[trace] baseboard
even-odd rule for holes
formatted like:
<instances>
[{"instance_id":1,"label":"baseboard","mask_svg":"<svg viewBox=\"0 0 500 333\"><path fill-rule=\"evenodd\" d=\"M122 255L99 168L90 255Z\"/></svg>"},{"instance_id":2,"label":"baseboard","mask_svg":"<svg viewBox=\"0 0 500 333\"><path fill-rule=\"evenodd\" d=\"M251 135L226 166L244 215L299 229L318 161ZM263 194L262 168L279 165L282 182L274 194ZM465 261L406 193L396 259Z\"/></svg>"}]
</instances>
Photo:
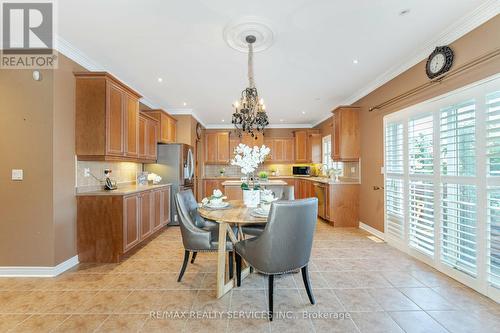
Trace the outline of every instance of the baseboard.
<instances>
[{"instance_id":1,"label":"baseboard","mask_svg":"<svg viewBox=\"0 0 500 333\"><path fill-rule=\"evenodd\" d=\"M54 277L79 264L78 255L77 255L53 267L47 267L25 266L27 267L20 266L4 267L0 267L0 277Z\"/></svg>"},{"instance_id":2,"label":"baseboard","mask_svg":"<svg viewBox=\"0 0 500 333\"><path fill-rule=\"evenodd\" d=\"M363 223L360 220L359 224L359 228L364 230L383 240L385 239L385 234L382 232L368 225Z\"/></svg>"}]
</instances>

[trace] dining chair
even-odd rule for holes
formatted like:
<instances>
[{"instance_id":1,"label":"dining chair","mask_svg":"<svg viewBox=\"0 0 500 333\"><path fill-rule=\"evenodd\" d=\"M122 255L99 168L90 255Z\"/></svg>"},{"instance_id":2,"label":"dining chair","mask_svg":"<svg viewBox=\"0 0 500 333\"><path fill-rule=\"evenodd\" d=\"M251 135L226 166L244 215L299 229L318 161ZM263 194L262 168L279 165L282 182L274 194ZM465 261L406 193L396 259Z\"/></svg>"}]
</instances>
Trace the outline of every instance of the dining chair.
<instances>
[{"instance_id":1,"label":"dining chair","mask_svg":"<svg viewBox=\"0 0 500 333\"><path fill-rule=\"evenodd\" d=\"M273 191L275 197L279 198L279 200L294 200L294 186L281 186L273 185L271 186L266 186L265 190L266 189ZM265 224L254 224L250 225L241 227L242 233L248 235L253 236L257 236L261 235L264 229Z\"/></svg>"},{"instance_id":2,"label":"dining chair","mask_svg":"<svg viewBox=\"0 0 500 333\"><path fill-rule=\"evenodd\" d=\"M215 252L218 248L218 224L214 222L209 223L200 216L197 210L198 207L192 191L190 190L179 191L175 197L175 201L177 208L179 222L183 244L185 250L183 263L177 281L180 282L185 272L189 259L190 253L193 253L191 261L193 264L198 252ZM226 244L226 251L229 251L229 277L232 278L233 273L233 247L231 241ZM215 227L211 224L215 224Z\"/></svg>"},{"instance_id":3,"label":"dining chair","mask_svg":"<svg viewBox=\"0 0 500 333\"><path fill-rule=\"evenodd\" d=\"M264 230L260 236L237 242L235 246L237 287L241 285L241 272L242 258L253 268L263 274L268 275L269 318L272 322L273 314L273 298L274 276L292 272L300 269L307 294L311 304L316 304L312 291L309 278L308 268L317 218L318 204L317 197L292 201L277 201L272 204L270 214Z\"/></svg>"}]
</instances>

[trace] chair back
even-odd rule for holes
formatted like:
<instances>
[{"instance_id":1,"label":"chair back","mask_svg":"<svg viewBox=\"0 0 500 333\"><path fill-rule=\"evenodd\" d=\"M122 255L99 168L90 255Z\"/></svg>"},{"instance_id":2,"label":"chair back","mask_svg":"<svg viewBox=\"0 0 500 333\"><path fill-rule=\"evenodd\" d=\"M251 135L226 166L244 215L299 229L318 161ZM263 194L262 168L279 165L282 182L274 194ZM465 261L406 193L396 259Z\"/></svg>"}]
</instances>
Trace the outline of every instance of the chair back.
<instances>
[{"instance_id":1,"label":"chair back","mask_svg":"<svg viewBox=\"0 0 500 333\"><path fill-rule=\"evenodd\" d=\"M300 200L286 201L277 201L272 204L268 221L263 232L257 241L261 250L264 266L268 273L282 273L292 271L307 265L310 259L311 252L314 234L317 221L318 203L318 198L309 198Z\"/></svg>"},{"instance_id":2,"label":"chair back","mask_svg":"<svg viewBox=\"0 0 500 333\"><path fill-rule=\"evenodd\" d=\"M265 187L267 190L271 190L273 192L274 196L280 200L294 200L294 187L292 186L271 185L270 185Z\"/></svg>"},{"instance_id":3,"label":"chair back","mask_svg":"<svg viewBox=\"0 0 500 333\"><path fill-rule=\"evenodd\" d=\"M179 225L180 225L181 232L183 243L185 249L194 249L199 248L201 239L199 239L201 235L206 233L210 234L210 233L201 229L197 224L197 218L203 219L199 214L197 210L197 204L194 198L193 192L189 188L189 190L180 191L176 193L175 200L177 208ZM206 239L205 234L200 238Z\"/></svg>"}]
</instances>

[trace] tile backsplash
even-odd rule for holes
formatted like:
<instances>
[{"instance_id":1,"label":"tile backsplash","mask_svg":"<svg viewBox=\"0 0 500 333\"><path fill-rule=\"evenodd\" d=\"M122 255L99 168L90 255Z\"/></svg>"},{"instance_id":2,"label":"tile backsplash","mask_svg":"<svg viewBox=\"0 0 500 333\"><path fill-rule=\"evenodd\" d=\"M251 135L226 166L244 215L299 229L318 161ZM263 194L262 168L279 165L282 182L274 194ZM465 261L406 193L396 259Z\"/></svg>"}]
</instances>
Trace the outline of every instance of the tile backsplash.
<instances>
[{"instance_id":1,"label":"tile backsplash","mask_svg":"<svg viewBox=\"0 0 500 333\"><path fill-rule=\"evenodd\" d=\"M136 181L137 172L142 171L142 163L124 162L108 162L86 161L77 161L77 173L76 177L77 179L76 183L79 191L87 189L91 190L97 188L104 184L96 179L104 180L104 169L112 169L111 179L116 180L118 184L122 183L131 183ZM85 169L88 168L91 174L89 177L85 177Z\"/></svg>"}]
</instances>

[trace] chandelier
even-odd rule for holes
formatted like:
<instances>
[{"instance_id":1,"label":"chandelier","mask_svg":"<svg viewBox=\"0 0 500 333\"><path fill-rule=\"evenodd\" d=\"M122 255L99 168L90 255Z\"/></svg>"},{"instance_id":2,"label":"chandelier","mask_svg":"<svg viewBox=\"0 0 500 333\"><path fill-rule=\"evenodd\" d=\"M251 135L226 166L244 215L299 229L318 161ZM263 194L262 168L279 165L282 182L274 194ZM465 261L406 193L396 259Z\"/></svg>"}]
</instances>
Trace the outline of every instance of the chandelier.
<instances>
[{"instance_id":1,"label":"chandelier","mask_svg":"<svg viewBox=\"0 0 500 333\"><path fill-rule=\"evenodd\" d=\"M242 91L241 98L233 104L235 111L232 116L232 122L233 123L240 138L243 133L247 133L254 137L260 132L262 133L269 122L263 99L259 99L258 93L255 84L253 74L253 44L256 40L256 37L252 35L248 35L245 39L248 44L248 71L249 87Z\"/></svg>"}]
</instances>

